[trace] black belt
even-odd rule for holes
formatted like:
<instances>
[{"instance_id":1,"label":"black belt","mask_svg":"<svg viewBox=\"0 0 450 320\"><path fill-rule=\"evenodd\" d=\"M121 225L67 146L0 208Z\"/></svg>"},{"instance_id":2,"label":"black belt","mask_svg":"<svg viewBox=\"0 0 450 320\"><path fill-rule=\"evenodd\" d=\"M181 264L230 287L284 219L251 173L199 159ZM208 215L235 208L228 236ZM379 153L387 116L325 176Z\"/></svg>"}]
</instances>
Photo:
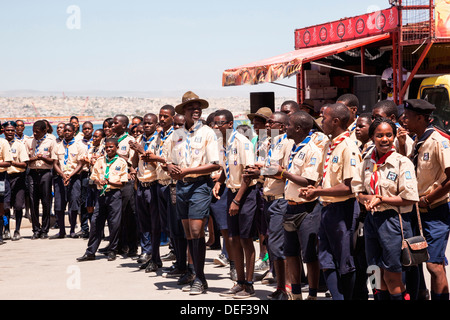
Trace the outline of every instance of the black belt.
<instances>
[{"instance_id":1,"label":"black belt","mask_svg":"<svg viewBox=\"0 0 450 320\"><path fill-rule=\"evenodd\" d=\"M157 180L155 180L151 182L143 182L139 181L139 183L142 187L146 188L154 185L157 183Z\"/></svg>"},{"instance_id":2,"label":"black belt","mask_svg":"<svg viewBox=\"0 0 450 320\"><path fill-rule=\"evenodd\" d=\"M30 169L30 172L43 173L51 172L53 170L49 169Z\"/></svg>"},{"instance_id":3,"label":"black belt","mask_svg":"<svg viewBox=\"0 0 450 320\"><path fill-rule=\"evenodd\" d=\"M178 180L185 184L192 183L193 183L206 180L210 178L210 176L208 175L203 175L195 178L189 177L183 178L182 180Z\"/></svg>"}]
</instances>

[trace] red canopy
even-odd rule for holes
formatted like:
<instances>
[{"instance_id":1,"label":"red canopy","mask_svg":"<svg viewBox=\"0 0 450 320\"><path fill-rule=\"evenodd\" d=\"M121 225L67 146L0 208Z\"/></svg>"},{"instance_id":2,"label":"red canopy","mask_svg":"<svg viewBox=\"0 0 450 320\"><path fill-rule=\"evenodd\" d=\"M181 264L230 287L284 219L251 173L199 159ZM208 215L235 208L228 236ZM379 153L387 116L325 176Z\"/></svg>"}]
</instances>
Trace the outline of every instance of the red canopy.
<instances>
[{"instance_id":1,"label":"red canopy","mask_svg":"<svg viewBox=\"0 0 450 320\"><path fill-rule=\"evenodd\" d=\"M363 46L372 43L389 38L390 34L386 33L379 35L338 43L308 48L304 48L266 59L244 65L236 68L230 69L224 71L222 85L227 86L250 84L252 85L262 83L273 82L277 80L292 76L300 71L304 63L310 62L328 56Z\"/></svg>"}]
</instances>

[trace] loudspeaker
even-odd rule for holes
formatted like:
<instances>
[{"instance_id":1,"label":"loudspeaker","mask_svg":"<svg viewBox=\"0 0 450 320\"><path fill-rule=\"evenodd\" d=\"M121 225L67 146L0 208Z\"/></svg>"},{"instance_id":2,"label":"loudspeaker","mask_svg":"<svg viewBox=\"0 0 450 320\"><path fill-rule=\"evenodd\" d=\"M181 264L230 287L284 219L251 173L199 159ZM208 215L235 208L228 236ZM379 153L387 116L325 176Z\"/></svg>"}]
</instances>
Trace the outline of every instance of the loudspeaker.
<instances>
[{"instance_id":1,"label":"loudspeaker","mask_svg":"<svg viewBox=\"0 0 450 320\"><path fill-rule=\"evenodd\" d=\"M368 112L372 112L372 109L375 104L382 99L381 92L381 76L377 76L354 76L354 84L353 88L354 90L354 94L358 97L359 103L358 114Z\"/></svg>"},{"instance_id":2,"label":"loudspeaker","mask_svg":"<svg viewBox=\"0 0 450 320\"><path fill-rule=\"evenodd\" d=\"M267 107L271 109L273 113L274 111L275 113L275 96L274 92L251 92L250 95L250 113L254 113L259 109L263 107Z\"/></svg>"}]
</instances>

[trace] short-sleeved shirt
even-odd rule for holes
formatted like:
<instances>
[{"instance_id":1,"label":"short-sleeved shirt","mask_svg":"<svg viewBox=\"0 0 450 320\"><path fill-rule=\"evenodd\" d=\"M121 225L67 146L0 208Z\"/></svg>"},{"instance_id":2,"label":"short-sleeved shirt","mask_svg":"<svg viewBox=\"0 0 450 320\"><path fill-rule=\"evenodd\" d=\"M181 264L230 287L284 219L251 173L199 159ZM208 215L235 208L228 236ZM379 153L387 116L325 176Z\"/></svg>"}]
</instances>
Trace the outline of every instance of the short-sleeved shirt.
<instances>
[{"instance_id":1,"label":"short-sleeved shirt","mask_svg":"<svg viewBox=\"0 0 450 320\"><path fill-rule=\"evenodd\" d=\"M172 126L167 132L161 131L158 136L156 141L157 145L157 149L155 154L158 156L163 157L164 146L174 132L174 128ZM162 165L161 163L158 163L157 170L157 179L160 181L166 181L171 180L171 178L167 172L167 171L163 170Z\"/></svg>"},{"instance_id":2,"label":"short-sleeved shirt","mask_svg":"<svg viewBox=\"0 0 450 320\"><path fill-rule=\"evenodd\" d=\"M9 162L13 161L13 157L11 151L10 145L8 141L6 139L2 138L0 138L0 162ZM0 172L5 172L9 168L5 167L0 167Z\"/></svg>"},{"instance_id":3,"label":"short-sleeved shirt","mask_svg":"<svg viewBox=\"0 0 450 320\"><path fill-rule=\"evenodd\" d=\"M413 163L406 157L394 151L386 160L384 164L378 165L378 176L379 194L384 197L389 197L400 196L403 200L417 201L419 200L417 188L417 182ZM352 191L355 193L361 193L372 194L370 183L374 168L374 164L371 160L371 154L377 150L373 149L371 153L370 151L358 166L356 173L352 180ZM400 213L404 213L411 212L413 205L403 206L399 207L383 203L373 210L376 211L383 211L392 209Z\"/></svg>"},{"instance_id":4,"label":"short-sleeved shirt","mask_svg":"<svg viewBox=\"0 0 450 320\"><path fill-rule=\"evenodd\" d=\"M420 196L426 196L435 190L446 178L445 169L450 167L450 144L449 140L442 136L442 135L435 131L428 138L419 149L418 161L416 170L416 174L418 183L418 191ZM436 203L448 199L449 195L448 194L436 200L433 202ZM416 138L415 145L417 142Z\"/></svg>"},{"instance_id":5,"label":"short-sleeved shirt","mask_svg":"<svg viewBox=\"0 0 450 320\"><path fill-rule=\"evenodd\" d=\"M115 183L120 183L120 182L124 183L128 182L128 164L126 160L120 157L111 164L109 172L109 181ZM104 180L107 165L106 162L106 156L102 156L97 160L92 169L90 180ZM109 185L107 191L111 189L121 189L116 187ZM100 191L103 188L97 185L97 187Z\"/></svg>"},{"instance_id":6,"label":"short-sleeved shirt","mask_svg":"<svg viewBox=\"0 0 450 320\"><path fill-rule=\"evenodd\" d=\"M157 178L157 172L158 162L146 162L139 157L137 175L137 179L141 182L154 182ZM140 142L141 146L147 150L145 151L150 151L155 154L157 154L158 147L158 143L157 138L158 134L156 131L155 134L149 137L148 140L144 135Z\"/></svg>"},{"instance_id":7,"label":"short-sleeved shirt","mask_svg":"<svg viewBox=\"0 0 450 320\"><path fill-rule=\"evenodd\" d=\"M344 182L345 180L350 179L355 176L357 165L362 161L359 149L355 143L351 138L347 137L340 143L339 143L330 155L326 172L322 180L322 186L324 189L332 187ZM354 194L343 196L321 196L321 200L325 202L339 202L347 200L354 197ZM323 162L323 167L325 164L328 150L331 145L345 134L345 132L340 135L329 142L325 148Z\"/></svg>"},{"instance_id":8,"label":"short-sleeved shirt","mask_svg":"<svg viewBox=\"0 0 450 320\"><path fill-rule=\"evenodd\" d=\"M29 158L27 150L24 143L19 140L15 139L10 142L10 144L11 154L14 162L28 162ZM11 165L7 170L8 175L9 174L14 174L21 173L26 171L26 168L21 168Z\"/></svg>"},{"instance_id":9,"label":"short-sleeved shirt","mask_svg":"<svg viewBox=\"0 0 450 320\"><path fill-rule=\"evenodd\" d=\"M46 134L43 138L38 141L34 138L26 141L26 146L28 150L28 154L30 158L37 156L35 155L41 154L46 157L56 160L53 156L53 150L56 146L57 142ZM42 160L38 160L34 161L30 161L29 166L30 169L44 169L48 170L53 168L53 164L49 164Z\"/></svg>"},{"instance_id":10,"label":"short-sleeved shirt","mask_svg":"<svg viewBox=\"0 0 450 320\"><path fill-rule=\"evenodd\" d=\"M224 155L222 160L220 163L226 175L226 185L228 189L238 189L241 187L243 180L242 176L244 172L245 166L254 166L254 155L253 146L250 140L236 130L234 133L229 136L226 145L226 149L223 153ZM256 180L254 180L249 184L251 186L256 184ZM218 141L221 142L222 138Z\"/></svg>"},{"instance_id":11,"label":"short-sleeved shirt","mask_svg":"<svg viewBox=\"0 0 450 320\"><path fill-rule=\"evenodd\" d=\"M324 133L319 131L315 131L311 136L311 140L315 143L318 148L323 152L324 149L329 140L329 138Z\"/></svg>"},{"instance_id":12,"label":"short-sleeved shirt","mask_svg":"<svg viewBox=\"0 0 450 320\"><path fill-rule=\"evenodd\" d=\"M125 133L120 136L115 138L119 139L117 154L122 157L124 157L131 166L131 162L134 155L134 151L130 146L129 142L132 141L134 142L135 140L132 136L127 133Z\"/></svg>"},{"instance_id":13,"label":"short-sleeved shirt","mask_svg":"<svg viewBox=\"0 0 450 320\"><path fill-rule=\"evenodd\" d=\"M312 139L293 157L291 166L288 170L291 174L299 175L309 180L317 182L320 180L323 157L322 152ZM288 180L287 184L285 184L285 199L290 201L301 202L307 202L312 200L307 200L299 196L299 190L300 186L296 184L292 181ZM290 155L292 150L292 144L290 149L286 150L287 157L284 158L288 160L284 164L284 168L288 168Z\"/></svg>"},{"instance_id":14,"label":"short-sleeved shirt","mask_svg":"<svg viewBox=\"0 0 450 320\"><path fill-rule=\"evenodd\" d=\"M163 156L168 163L172 163L182 168L193 168L212 163L219 164L219 149L217 141L217 137L213 129L206 125L203 125L202 122L196 121L190 129L188 130L183 127L175 130L163 146ZM202 174L190 174L184 177L196 178Z\"/></svg>"},{"instance_id":15,"label":"short-sleeved shirt","mask_svg":"<svg viewBox=\"0 0 450 320\"><path fill-rule=\"evenodd\" d=\"M278 169L278 165L282 166L286 161L286 156L288 162L289 155L290 153L285 150L291 151L294 141L288 138L284 135L277 135L273 140L274 144L270 146L272 150L266 159L264 168L261 170L270 170L270 166L271 167ZM279 196L284 194L285 180L283 179L277 179L265 177L263 187L263 194L266 196Z\"/></svg>"},{"instance_id":16,"label":"short-sleeved shirt","mask_svg":"<svg viewBox=\"0 0 450 320\"><path fill-rule=\"evenodd\" d=\"M65 162L66 152L66 148L64 144L64 140L59 143L56 146L53 150L53 158L57 159L60 167L64 174L71 174L82 160L84 160L87 156L87 149L85 145L79 140L74 140L74 143L67 147L67 159Z\"/></svg>"}]
</instances>

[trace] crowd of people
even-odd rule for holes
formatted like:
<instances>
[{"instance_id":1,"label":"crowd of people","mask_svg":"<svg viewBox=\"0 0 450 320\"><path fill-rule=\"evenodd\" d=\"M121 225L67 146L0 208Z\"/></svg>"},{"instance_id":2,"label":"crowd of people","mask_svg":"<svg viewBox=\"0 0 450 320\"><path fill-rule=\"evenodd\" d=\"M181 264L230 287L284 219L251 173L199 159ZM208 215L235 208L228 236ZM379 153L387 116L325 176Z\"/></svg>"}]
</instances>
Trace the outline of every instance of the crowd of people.
<instances>
[{"instance_id":1,"label":"crowd of people","mask_svg":"<svg viewBox=\"0 0 450 320\"><path fill-rule=\"evenodd\" d=\"M450 143L430 123L430 117L435 107L425 100L411 99L398 106L392 100L382 100L372 107L372 113L358 114L358 98L352 94L341 95L334 104L325 105L318 115L308 102L285 101L276 112L264 107L247 115L252 126L237 126L230 110L219 110L202 119L202 112L210 106L208 102L190 91L184 94L180 105L162 105L158 114L149 113L132 119L122 114L106 119L102 129L95 130L91 122L80 124L74 115L68 123L58 124L55 136L48 121L40 120L33 123L33 136L24 136L24 121L8 121L2 125L4 138L0 138L0 213L3 217L0 243L7 239L19 240L23 212L28 202L33 234L31 239L75 237L88 238L87 249L76 261L95 260L97 251L105 254L111 262L119 252L136 258L140 269L155 273L170 254L174 262L164 275L175 278L191 296L208 292L208 276L204 271L206 248L213 245L212 238L223 240L217 262L230 267L230 289L224 289L220 296L244 299L254 295L255 271L265 263L276 282L276 290L267 297L272 300L302 300L302 281L307 283L307 299L315 300L320 287L326 287L334 300L368 299L368 266L378 266L380 275L371 292L375 300L415 300L424 299L449 300L445 253L449 233ZM427 241L428 261L417 265L404 266L401 259L403 239L423 233ZM160 255L162 235L167 235L171 250L165 257ZM51 209L55 212L59 232L49 236ZM10 234L8 221L13 213L16 223L14 234ZM430 272L431 289L425 285L424 272ZM259 259L255 255L255 239L259 239ZM101 241L107 241L107 246L99 249ZM81 230L75 233L78 218ZM66 214L70 231L66 234ZM109 235L105 239L106 222Z\"/></svg>"}]
</instances>

